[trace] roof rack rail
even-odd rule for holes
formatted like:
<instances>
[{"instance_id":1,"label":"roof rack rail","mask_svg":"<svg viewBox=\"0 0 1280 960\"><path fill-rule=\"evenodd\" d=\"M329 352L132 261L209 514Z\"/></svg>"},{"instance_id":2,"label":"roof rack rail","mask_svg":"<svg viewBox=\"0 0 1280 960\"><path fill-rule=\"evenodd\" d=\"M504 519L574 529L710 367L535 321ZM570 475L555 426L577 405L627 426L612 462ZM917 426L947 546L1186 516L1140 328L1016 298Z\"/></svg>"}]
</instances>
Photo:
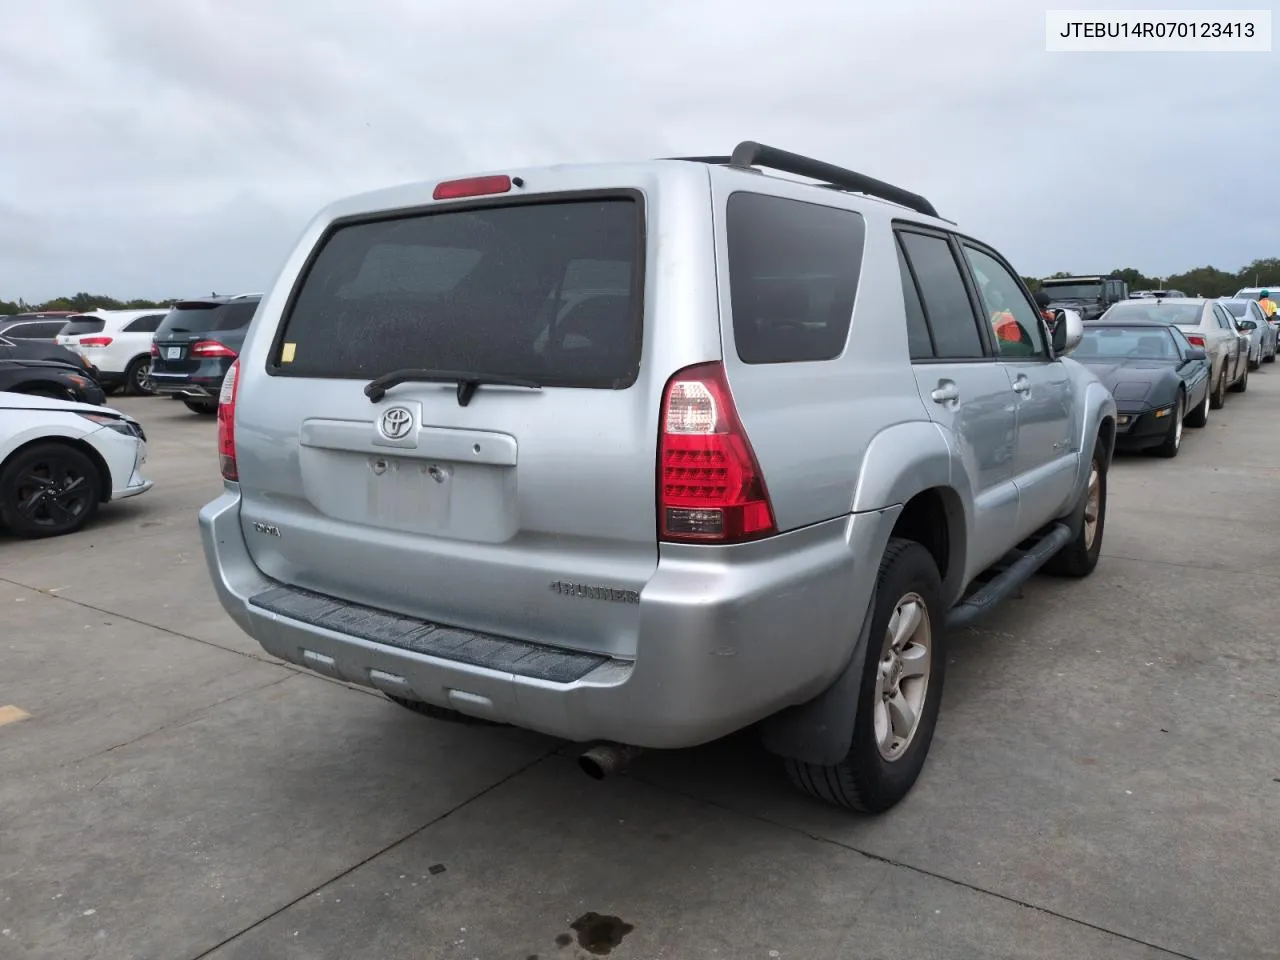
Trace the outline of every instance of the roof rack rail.
<instances>
[{"instance_id":1,"label":"roof rack rail","mask_svg":"<svg viewBox=\"0 0 1280 960\"><path fill-rule=\"evenodd\" d=\"M743 141L737 145L728 161L729 166L739 169L749 169L755 165L810 178L835 188L864 194L895 203L930 217L941 219L933 205L920 195L865 175L818 160L751 141ZM723 158L680 158L708 162L723 162Z\"/></svg>"}]
</instances>

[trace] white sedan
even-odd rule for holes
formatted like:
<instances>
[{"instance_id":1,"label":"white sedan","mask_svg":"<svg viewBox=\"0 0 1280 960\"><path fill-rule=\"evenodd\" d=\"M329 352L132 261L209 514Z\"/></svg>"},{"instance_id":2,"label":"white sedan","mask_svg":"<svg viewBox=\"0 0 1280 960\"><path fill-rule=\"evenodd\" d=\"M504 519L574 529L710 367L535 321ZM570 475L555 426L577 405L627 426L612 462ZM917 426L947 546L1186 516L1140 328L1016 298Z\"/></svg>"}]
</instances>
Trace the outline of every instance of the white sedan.
<instances>
[{"instance_id":1,"label":"white sedan","mask_svg":"<svg viewBox=\"0 0 1280 960\"><path fill-rule=\"evenodd\" d=\"M81 529L93 516L102 503L143 494L154 485L140 473L147 456L146 435L137 420L111 408L10 392L0 392L0 527L19 537L36 538L62 535Z\"/></svg>"}]
</instances>

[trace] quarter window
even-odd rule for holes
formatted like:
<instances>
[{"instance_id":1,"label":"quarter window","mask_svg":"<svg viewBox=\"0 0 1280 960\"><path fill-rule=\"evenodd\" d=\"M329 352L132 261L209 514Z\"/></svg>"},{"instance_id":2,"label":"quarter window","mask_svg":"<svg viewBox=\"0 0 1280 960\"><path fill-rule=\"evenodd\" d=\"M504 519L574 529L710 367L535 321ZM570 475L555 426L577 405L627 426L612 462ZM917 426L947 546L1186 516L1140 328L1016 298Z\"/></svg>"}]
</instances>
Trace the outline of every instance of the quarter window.
<instances>
[{"instance_id":1,"label":"quarter window","mask_svg":"<svg viewBox=\"0 0 1280 960\"><path fill-rule=\"evenodd\" d=\"M940 359L980 359L986 357L971 301L951 245L944 237L902 230L899 235L903 252L917 283L919 296L933 341L934 355Z\"/></svg>"}]
</instances>

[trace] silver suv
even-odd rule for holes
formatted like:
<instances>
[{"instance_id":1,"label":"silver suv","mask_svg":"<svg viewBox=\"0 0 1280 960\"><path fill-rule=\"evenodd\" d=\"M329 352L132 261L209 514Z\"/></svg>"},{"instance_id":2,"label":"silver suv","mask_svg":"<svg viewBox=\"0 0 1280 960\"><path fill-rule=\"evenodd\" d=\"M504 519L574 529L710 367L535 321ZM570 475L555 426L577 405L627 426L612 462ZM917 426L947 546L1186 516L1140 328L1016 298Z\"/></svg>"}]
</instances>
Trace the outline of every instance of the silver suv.
<instances>
[{"instance_id":1,"label":"silver suv","mask_svg":"<svg viewBox=\"0 0 1280 960\"><path fill-rule=\"evenodd\" d=\"M919 195L828 164L746 141L730 156L539 168L389 189L334 203L313 221L258 311L221 395L219 445L225 492L199 514L208 563L224 608L271 654L331 677L368 686L427 716L512 724L592 745L580 764L598 777L643 749L692 747L754 724L802 789L864 812L885 810L906 795L924 765L941 699L948 630L980 614L1043 566L1082 577L1097 564L1117 414L1110 393L1067 354L1083 335L1079 317L1069 311L1047 324L1016 272L991 248L958 232Z\"/></svg>"}]
</instances>

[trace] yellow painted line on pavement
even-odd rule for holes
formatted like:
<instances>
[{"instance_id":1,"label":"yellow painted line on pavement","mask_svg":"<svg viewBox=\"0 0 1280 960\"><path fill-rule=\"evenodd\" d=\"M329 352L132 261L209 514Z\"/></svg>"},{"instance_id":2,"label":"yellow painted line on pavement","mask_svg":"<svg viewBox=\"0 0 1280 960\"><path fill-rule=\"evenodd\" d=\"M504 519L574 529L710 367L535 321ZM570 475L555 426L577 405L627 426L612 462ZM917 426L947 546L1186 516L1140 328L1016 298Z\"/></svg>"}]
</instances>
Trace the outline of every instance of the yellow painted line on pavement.
<instances>
[{"instance_id":1,"label":"yellow painted line on pavement","mask_svg":"<svg viewBox=\"0 0 1280 960\"><path fill-rule=\"evenodd\" d=\"M0 726L30 718L30 714L18 707L13 705L0 706Z\"/></svg>"}]
</instances>

